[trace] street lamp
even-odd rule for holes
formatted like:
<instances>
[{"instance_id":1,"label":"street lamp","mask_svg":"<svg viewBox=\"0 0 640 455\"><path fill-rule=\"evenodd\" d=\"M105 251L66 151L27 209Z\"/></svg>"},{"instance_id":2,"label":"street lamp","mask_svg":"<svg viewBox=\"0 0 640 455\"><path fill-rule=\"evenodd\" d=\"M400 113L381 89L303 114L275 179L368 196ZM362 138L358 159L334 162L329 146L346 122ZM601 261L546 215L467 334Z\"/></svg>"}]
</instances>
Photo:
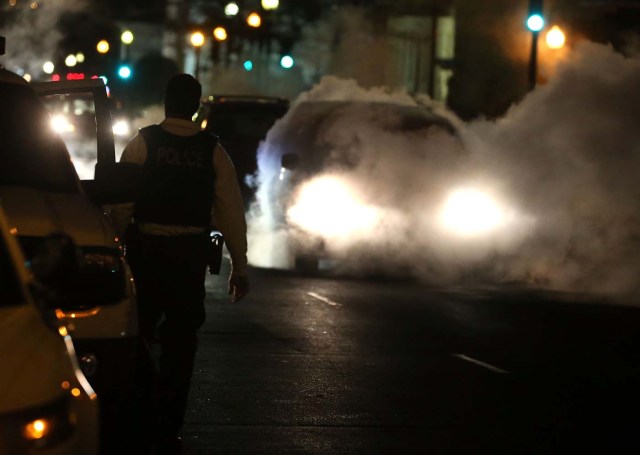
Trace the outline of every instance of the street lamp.
<instances>
[{"instance_id":1,"label":"street lamp","mask_svg":"<svg viewBox=\"0 0 640 455\"><path fill-rule=\"evenodd\" d=\"M236 16L239 12L239 7L236 2L231 2L226 5L225 4L224 12L227 17L232 17Z\"/></svg>"},{"instance_id":2,"label":"street lamp","mask_svg":"<svg viewBox=\"0 0 640 455\"><path fill-rule=\"evenodd\" d=\"M559 49L563 47L565 43L566 39L564 33L560 27L556 25L554 25L547 34L545 39L547 46L551 49Z\"/></svg>"},{"instance_id":3,"label":"street lamp","mask_svg":"<svg viewBox=\"0 0 640 455\"><path fill-rule=\"evenodd\" d=\"M218 41L224 41L227 39L228 35L226 30L224 27L218 26L213 30L213 34L214 38Z\"/></svg>"},{"instance_id":4,"label":"street lamp","mask_svg":"<svg viewBox=\"0 0 640 455\"><path fill-rule=\"evenodd\" d=\"M101 54L104 54L108 52L110 47L108 41L104 40L100 40L97 44L96 47L97 51Z\"/></svg>"},{"instance_id":5,"label":"street lamp","mask_svg":"<svg viewBox=\"0 0 640 455\"><path fill-rule=\"evenodd\" d=\"M194 48L196 60L195 67L195 77L197 80L199 75L200 57L200 51L205 41L204 33L197 31L192 33L190 39L191 44Z\"/></svg>"},{"instance_id":6,"label":"street lamp","mask_svg":"<svg viewBox=\"0 0 640 455\"><path fill-rule=\"evenodd\" d=\"M274 10L278 8L279 4L279 0L261 0L261 5L264 10Z\"/></svg>"},{"instance_id":7,"label":"street lamp","mask_svg":"<svg viewBox=\"0 0 640 455\"><path fill-rule=\"evenodd\" d=\"M246 20L246 23L251 27L255 28L259 28L260 27L262 23L262 19L260 15L255 12L251 12L253 13L250 13Z\"/></svg>"},{"instance_id":8,"label":"street lamp","mask_svg":"<svg viewBox=\"0 0 640 455\"><path fill-rule=\"evenodd\" d=\"M77 63L77 59L75 55L71 54L69 54L65 59L65 65L68 67L74 67Z\"/></svg>"},{"instance_id":9,"label":"street lamp","mask_svg":"<svg viewBox=\"0 0 640 455\"><path fill-rule=\"evenodd\" d=\"M543 0L529 0L529 13L526 22L526 26L532 33L532 41L529 68L529 89L532 90L535 88L537 76L537 52L538 34L544 27L544 17L542 13L543 7Z\"/></svg>"},{"instance_id":10,"label":"street lamp","mask_svg":"<svg viewBox=\"0 0 640 455\"><path fill-rule=\"evenodd\" d=\"M52 74L55 68L54 63L50 61L48 61L44 63L42 67L43 71L47 74Z\"/></svg>"},{"instance_id":11,"label":"street lamp","mask_svg":"<svg viewBox=\"0 0 640 455\"><path fill-rule=\"evenodd\" d=\"M121 35L121 40L124 45L124 61L127 62L129 61L129 48L132 43L134 39L134 37L133 33L129 30L125 30Z\"/></svg>"}]
</instances>

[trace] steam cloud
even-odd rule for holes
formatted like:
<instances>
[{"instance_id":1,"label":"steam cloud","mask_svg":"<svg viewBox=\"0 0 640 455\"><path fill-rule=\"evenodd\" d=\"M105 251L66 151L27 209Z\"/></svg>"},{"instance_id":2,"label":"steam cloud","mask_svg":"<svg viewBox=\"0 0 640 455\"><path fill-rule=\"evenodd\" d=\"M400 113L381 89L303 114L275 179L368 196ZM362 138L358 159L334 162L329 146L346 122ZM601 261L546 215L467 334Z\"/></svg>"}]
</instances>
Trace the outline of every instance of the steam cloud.
<instances>
[{"instance_id":1,"label":"steam cloud","mask_svg":"<svg viewBox=\"0 0 640 455\"><path fill-rule=\"evenodd\" d=\"M537 88L498 121L478 120L464 125L440 106L433 106L457 124L467 150L464 155L457 154L450 143L440 142L429 148L425 137L395 136L371 128L367 116L361 113L323 130L322 141L344 150L346 144L354 143L349 152L367 157L349 176L352 182L380 201L402 201L396 210L389 210L374 238L337 241L335 254L346 253L341 262L350 271L370 271L371 257L383 258L386 271L412 274L416 278L451 284L471 275L490 283L517 281L548 288L609 293L628 293L636 291L640 265L636 250L640 245L640 179L640 128L635 124L640 117L640 59L624 57L606 46L586 42L578 46L549 83ZM446 234L421 222L434 215L428 211L445 189L466 181L487 188L514 209L512 228L482 244L450 241ZM287 245L292 233L281 227L268 201L280 169L281 132L291 119L291 111L274 126L259 149L258 202L249 210L249 259L253 265L286 268L293 266ZM351 80L328 77L293 101L340 99L394 100L406 104L433 104L425 95L414 97L382 88L364 89Z\"/></svg>"},{"instance_id":2,"label":"steam cloud","mask_svg":"<svg viewBox=\"0 0 640 455\"><path fill-rule=\"evenodd\" d=\"M3 58L2 63L5 67L21 75L30 74L36 78L42 78L42 64L46 61L54 59L62 36L56 25L61 16L70 12L83 11L87 6L86 0L62 0L53 2L39 3L37 8L32 9L24 5L14 6L17 17L0 33L6 37L6 54Z\"/></svg>"},{"instance_id":3,"label":"steam cloud","mask_svg":"<svg viewBox=\"0 0 640 455\"><path fill-rule=\"evenodd\" d=\"M294 101L336 99L392 101L410 105L429 105L457 124L465 144L465 155L459 155L452 144L430 138L431 147L427 148L425 138L384 134L374 128L365 113L335 123L323 131L323 141L364 158L348 178L365 193L383 202L403 200L396 210L387 209L374 237L358 236L334 241L332 252L343 260L342 266L350 272L370 272L372 256L381 260L373 265L391 273L406 274L432 282L452 283L468 277L469 270L487 282L519 281L545 287L581 291L631 294L638 291L640 227L640 129L637 124L640 114L640 60L615 53L610 47L584 42L577 46L545 85L538 87L497 121L478 120L465 124L424 95L413 96L381 87L365 88L347 77L357 77L361 84L374 85L376 74L364 66L360 74L324 78ZM514 223L509 231L480 244L452 240L428 224L434 201L450 188L465 181L488 188L514 209ZM271 181L280 173L280 133L291 119L288 114L273 127L259 151L259 172L256 176L258 203L249 208L249 258L252 265L285 268L293 266L288 244L291 233L281 227L270 203ZM17 20L2 32L7 38L7 53L2 62L10 70L37 76L42 62L54 56L60 36L53 25L61 14L86 8L86 1L46 2L46 13L22 9ZM319 64L302 77L306 82L331 69L329 54L363 56L363 49L375 49L363 34L344 41L360 51L331 48L329 38L337 33L334 29L319 27L313 30L315 41L325 43L318 63L318 47L311 45L307 60ZM627 54L638 56L637 42L630 39ZM349 15L351 22L361 20L354 15Z\"/></svg>"}]
</instances>

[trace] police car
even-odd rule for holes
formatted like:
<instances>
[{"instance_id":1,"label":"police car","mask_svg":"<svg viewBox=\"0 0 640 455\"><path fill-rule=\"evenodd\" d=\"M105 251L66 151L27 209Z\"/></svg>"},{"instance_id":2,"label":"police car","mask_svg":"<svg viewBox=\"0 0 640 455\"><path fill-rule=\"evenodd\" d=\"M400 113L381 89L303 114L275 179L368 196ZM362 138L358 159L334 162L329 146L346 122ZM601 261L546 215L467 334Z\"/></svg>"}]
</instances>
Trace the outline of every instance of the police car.
<instances>
[{"instance_id":1,"label":"police car","mask_svg":"<svg viewBox=\"0 0 640 455\"><path fill-rule=\"evenodd\" d=\"M134 282L120 242L101 204L123 202L132 197L125 183L133 168L115 161L114 141L106 87L101 79L54 83L30 84L16 74L0 67L0 195L11 230L19 240L28 259L32 258L51 232L64 232L75 242L82 260L74 286L75 298L63 303L56 311L57 317L64 325L74 341L82 370L100 398L103 430L108 432L127 421L131 401L135 391L136 370L140 350ZM40 97L78 97L93 104L95 119L94 141L91 147L95 161L93 179L80 180L65 143L51 127L51 118Z\"/></svg>"},{"instance_id":2,"label":"police car","mask_svg":"<svg viewBox=\"0 0 640 455\"><path fill-rule=\"evenodd\" d=\"M99 413L97 396L79 368L72 341L65 327L53 317L45 317L40 306L44 304L50 289L37 291L38 285L25 266L25 259L16 240L10 233L10 228L0 205L0 365L0 450L0 454L23 455L36 453L44 455L99 454ZM74 261L76 257L66 258L40 255L34 259L47 263L57 273L72 273L71 269L61 270L60 264L66 260ZM54 238L49 240L53 242L63 240Z\"/></svg>"}]
</instances>

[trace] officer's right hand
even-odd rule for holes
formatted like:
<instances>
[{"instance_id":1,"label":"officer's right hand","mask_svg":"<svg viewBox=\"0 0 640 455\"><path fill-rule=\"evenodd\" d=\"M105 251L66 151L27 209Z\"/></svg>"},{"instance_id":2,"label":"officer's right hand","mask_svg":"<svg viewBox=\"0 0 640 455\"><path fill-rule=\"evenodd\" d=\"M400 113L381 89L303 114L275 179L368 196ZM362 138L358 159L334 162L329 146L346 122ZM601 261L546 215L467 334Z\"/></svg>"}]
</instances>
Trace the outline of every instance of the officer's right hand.
<instances>
[{"instance_id":1,"label":"officer's right hand","mask_svg":"<svg viewBox=\"0 0 640 455\"><path fill-rule=\"evenodd\" d=\"M238 275L232 273L229 278L228 294L232 296L232 302L236 302L242 299L249 291L249 283L248 276L244 275Z\"/></svg>"}]
</instances>

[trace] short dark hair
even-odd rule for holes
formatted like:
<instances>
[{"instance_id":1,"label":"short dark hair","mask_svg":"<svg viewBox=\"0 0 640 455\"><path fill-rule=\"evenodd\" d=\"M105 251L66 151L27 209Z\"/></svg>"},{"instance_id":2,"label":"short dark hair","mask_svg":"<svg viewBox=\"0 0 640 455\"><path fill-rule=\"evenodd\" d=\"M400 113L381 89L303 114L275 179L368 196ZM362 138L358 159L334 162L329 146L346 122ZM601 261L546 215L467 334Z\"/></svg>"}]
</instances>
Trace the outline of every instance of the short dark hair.
<instances>
[{"instance_id":1,"label":"short dark hair","mask_svg":"<svg viewBox=\"0 0 640 455\"><path fill-rule=\"evenodd\" d=\"M199 106L202 93L202 88L200 83L192 76L188 74L179 74L170 78L166 86L164 97L165 111L176 114L180 114L184 116L191 116L196 112Z\"/></svg>"}]
</instances>

